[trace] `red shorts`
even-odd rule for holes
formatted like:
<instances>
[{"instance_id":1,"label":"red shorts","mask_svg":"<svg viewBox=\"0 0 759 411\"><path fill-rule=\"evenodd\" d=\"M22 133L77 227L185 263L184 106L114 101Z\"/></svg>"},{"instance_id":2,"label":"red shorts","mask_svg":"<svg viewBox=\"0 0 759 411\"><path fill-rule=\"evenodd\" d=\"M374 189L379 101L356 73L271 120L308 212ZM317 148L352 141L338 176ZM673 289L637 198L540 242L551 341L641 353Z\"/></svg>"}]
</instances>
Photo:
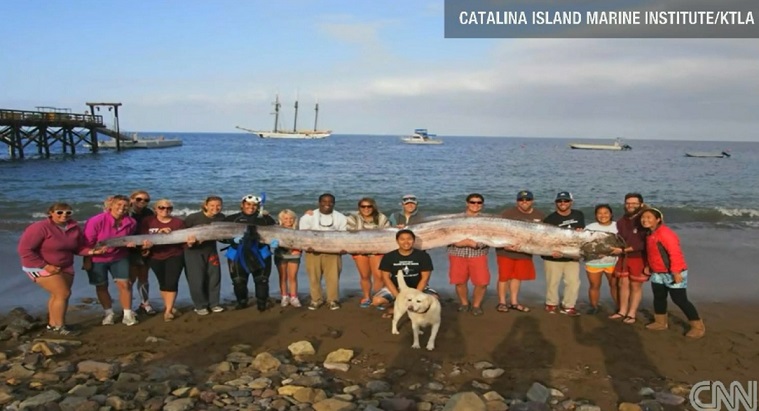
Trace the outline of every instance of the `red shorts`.
<instances>
[{"instance_id":1,"label":"red shorts","mask_svg":"<svg viewBox=\"0 0 759 411\"><path fill-rule=\"evenodd\" d=\"M648 282L649 276L644 275L644 270L645 264L643 258L640 256L630 256L624 257L625 256L619 258L615 270L615 275L620 278L629 277L631 281L638 282Z\"/></svg>"},{"instance_id":2,"label":"red shorts","mask_svg":"<svg viewBox=\"0 0 759 411\"><path fill-rule=\"evenodd\" d=\"M503 282L514 279L524 281L535 280L536 276L535 267L532 258L528 259L515 259L505 256L497 255L498 277L499 282Z\"/></svg>"},{"instance_id":3,"label":"red shorts","mask_svg":"<svg viewBox=\"0 0 759 411\"><path fill-rule=\"evenodd\" d=\"M480 286L488 286L490 278L487 255L476 257L461 257L449 255L449 275L450 283L455 285L460 284L466 284L470 278L473 285Z\"/></svg>"}]
</instances>

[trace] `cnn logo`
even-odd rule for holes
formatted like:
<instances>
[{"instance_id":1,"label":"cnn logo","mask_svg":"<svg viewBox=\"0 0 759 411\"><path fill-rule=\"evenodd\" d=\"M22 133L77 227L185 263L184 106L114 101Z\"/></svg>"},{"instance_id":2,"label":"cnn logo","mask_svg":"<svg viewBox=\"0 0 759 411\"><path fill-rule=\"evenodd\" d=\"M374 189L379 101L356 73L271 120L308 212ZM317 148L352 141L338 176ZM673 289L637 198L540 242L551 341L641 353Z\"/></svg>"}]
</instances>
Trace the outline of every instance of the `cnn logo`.
<instances>
[{"instance_id":1,"label":"cnn logo","mask_svg":"<svg viewBox=\"0 0 759 411\"><path fill-rule=\"evenodd\" d=\"M716 381L702 381L693 385L689 395L690 404L697 411L757 411L758 407L757 394L757 381L749 381L745 387L740 383L736 381L731 382L727 388L722 382ZM709 398L708 402L703 402L700 397Z\"/></svg>"}]
</instances>

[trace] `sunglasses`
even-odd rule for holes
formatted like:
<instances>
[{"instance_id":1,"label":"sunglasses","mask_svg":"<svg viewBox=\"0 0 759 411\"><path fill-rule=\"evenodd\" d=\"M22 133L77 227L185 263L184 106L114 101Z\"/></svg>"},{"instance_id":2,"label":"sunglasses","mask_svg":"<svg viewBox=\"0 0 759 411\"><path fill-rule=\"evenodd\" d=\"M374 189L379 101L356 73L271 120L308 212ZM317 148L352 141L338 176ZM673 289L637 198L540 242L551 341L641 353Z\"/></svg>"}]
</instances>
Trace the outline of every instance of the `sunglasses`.
<instances>
[{"instance_id":1,"label":"sunglasses","mask_svg":"<svg viewBox=\"0 0 759 411\"><path fill-rule=\"evenodd\" d=\"M150 198L135 197L134 200L136 202L143 202L148 203L150 202Z\"/></svg>"},{"instance_id":2,"label":"sunglasses","mask_svg":"<svg viewBox=\"0 0 759 411\"><path fill-rule=\"evenodd\" d=\"M523 202L528 202L533 201L532 199L522 198L521 198L516 201Z\"/></svg>"},{"instance_id":3,"label":"sunglasses","mask_svg":"<svg viewBox=\"0 0 759 411\"><path fill-rule=\"evenodd\" d=\"M61 216L59 215L64 215L68 216L72 215L73 211L71 210L58 210L54 211L55 214Z\"/></svg>"},{"instance_id":4,"label":"sunglasses","mask_svg":"<svg viewBox=\"0 0 759 411\"><path fill-rule=\"evenodd\" d=\"M159 210L166 210L171 211L175 208L172 206L157 206L156 208Z\"/></svg>"},{"instance_id":5,"label":"sunglasses","mask_svg":"<svg viewBox=\"0 0 759 411\"><path fill-rule=\"evenodd\" d=\"M557 200L554 202L559 203L569 203L573 201L571 200Z\"/></svg>"},{"instance_id":6,"label":"sunglasses","mask_svg":"<svg viewBox=\"0 0 759 411\"><path fill-rule=\"evenodd\" d=\"M362 208L373 208L373 206L371 205L363 204L358 207Z\"/></svg>"},{"instance_id":7,"label":"sunglasses","mask_svg":"<svg viewBox=\"0 0 759 411\"><path fill-rule=\"evenodd\" d=\"M469 204L484 204L484 201L468 201Z\"/></svg>"}]
</instances>

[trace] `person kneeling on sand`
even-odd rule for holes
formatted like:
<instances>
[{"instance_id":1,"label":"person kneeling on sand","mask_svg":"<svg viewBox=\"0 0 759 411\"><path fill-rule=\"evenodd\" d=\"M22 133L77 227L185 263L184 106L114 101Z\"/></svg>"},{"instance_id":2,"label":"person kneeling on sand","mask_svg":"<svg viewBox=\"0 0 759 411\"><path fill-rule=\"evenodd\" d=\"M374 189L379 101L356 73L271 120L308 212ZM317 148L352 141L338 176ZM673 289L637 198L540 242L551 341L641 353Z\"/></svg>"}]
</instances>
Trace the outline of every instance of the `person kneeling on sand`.
<instances>
[{"instance_id":1,"label":"person kneeling on sand","mask_svg":"<svg viewBox=\"0 0 759 411\"><path fill-rule=\"evenodd\" d=\"M380 262L379 268L381 272L384 285L374 296L372 303L377 307L385 308L389 305L387 312L383 314L383 318L393 318L392 304L399 293L398 281L395 273L402 270L405 282L408 286L437 297L437 293L428 286L433 266L430 256L426 251L413 248L416 238L414 233L406 228L396 232L396 241L398 245L398 249L384 255Z\"/></svg>"},{"instance_id":2,"label":"person kneeling on sand","mask_svg":"<svg viewBox=\"0 0 759 411\"><path fill-rule=\"evenodd\" d=\"M664 330L668 328L667 311L667 295L671 297L673 301L683 312L689 320L691 327L685 336L696 339L701 338L705 335L705 326L696 309L687 296L688 270L677 234L664 224L663 215L660 210L653 208L647 208L642 211L640 220L642 226L651 232L646 239L646 246L647 266L644 273L651 276L652 289L654 297L654 307L655 321L645 327L650 330Z\"/></svg>"}]
</instances>

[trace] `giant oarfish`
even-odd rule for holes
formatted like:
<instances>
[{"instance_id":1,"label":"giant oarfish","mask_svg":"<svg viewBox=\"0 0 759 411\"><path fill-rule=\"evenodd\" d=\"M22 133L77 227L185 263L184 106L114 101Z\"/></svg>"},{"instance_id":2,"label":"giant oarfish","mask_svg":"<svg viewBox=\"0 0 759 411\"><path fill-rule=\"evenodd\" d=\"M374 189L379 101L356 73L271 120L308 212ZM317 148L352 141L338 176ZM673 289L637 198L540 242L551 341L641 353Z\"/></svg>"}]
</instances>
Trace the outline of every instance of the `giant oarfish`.
<instances>
[{"instance_id":1,"label":"giant oarfish","mask_svg":"<svg viewBox=\"0 0 759 411\"><path fill-rule=\"evenodd\" d=\"M444 246L466 239L470 239L496 248L505 247L532 254L549 255L556 251L566 257L591 259L610 254L612 248L624 246L622 240L614 234L601 232L564 229L545 224L490 217L467 217L459 216L429 221L409 226L417 237L415 247L425 250ZM352 231L328 231L296 230L275 226L250 226L260 242L269 243L276 239L282 247L328 253L340 253L363 254L386 253L398 248L395 239L396 229ZM103 245L119 247L131 242L139 244L145 239L154 244L169 244L186 242L189 235L195 236L198 241L230 239L245 234L248 226L237 223L213 223L187 229L174 231L168 234L154 234L122 237L103 241Z\"/></svg>"}]
</instances>

